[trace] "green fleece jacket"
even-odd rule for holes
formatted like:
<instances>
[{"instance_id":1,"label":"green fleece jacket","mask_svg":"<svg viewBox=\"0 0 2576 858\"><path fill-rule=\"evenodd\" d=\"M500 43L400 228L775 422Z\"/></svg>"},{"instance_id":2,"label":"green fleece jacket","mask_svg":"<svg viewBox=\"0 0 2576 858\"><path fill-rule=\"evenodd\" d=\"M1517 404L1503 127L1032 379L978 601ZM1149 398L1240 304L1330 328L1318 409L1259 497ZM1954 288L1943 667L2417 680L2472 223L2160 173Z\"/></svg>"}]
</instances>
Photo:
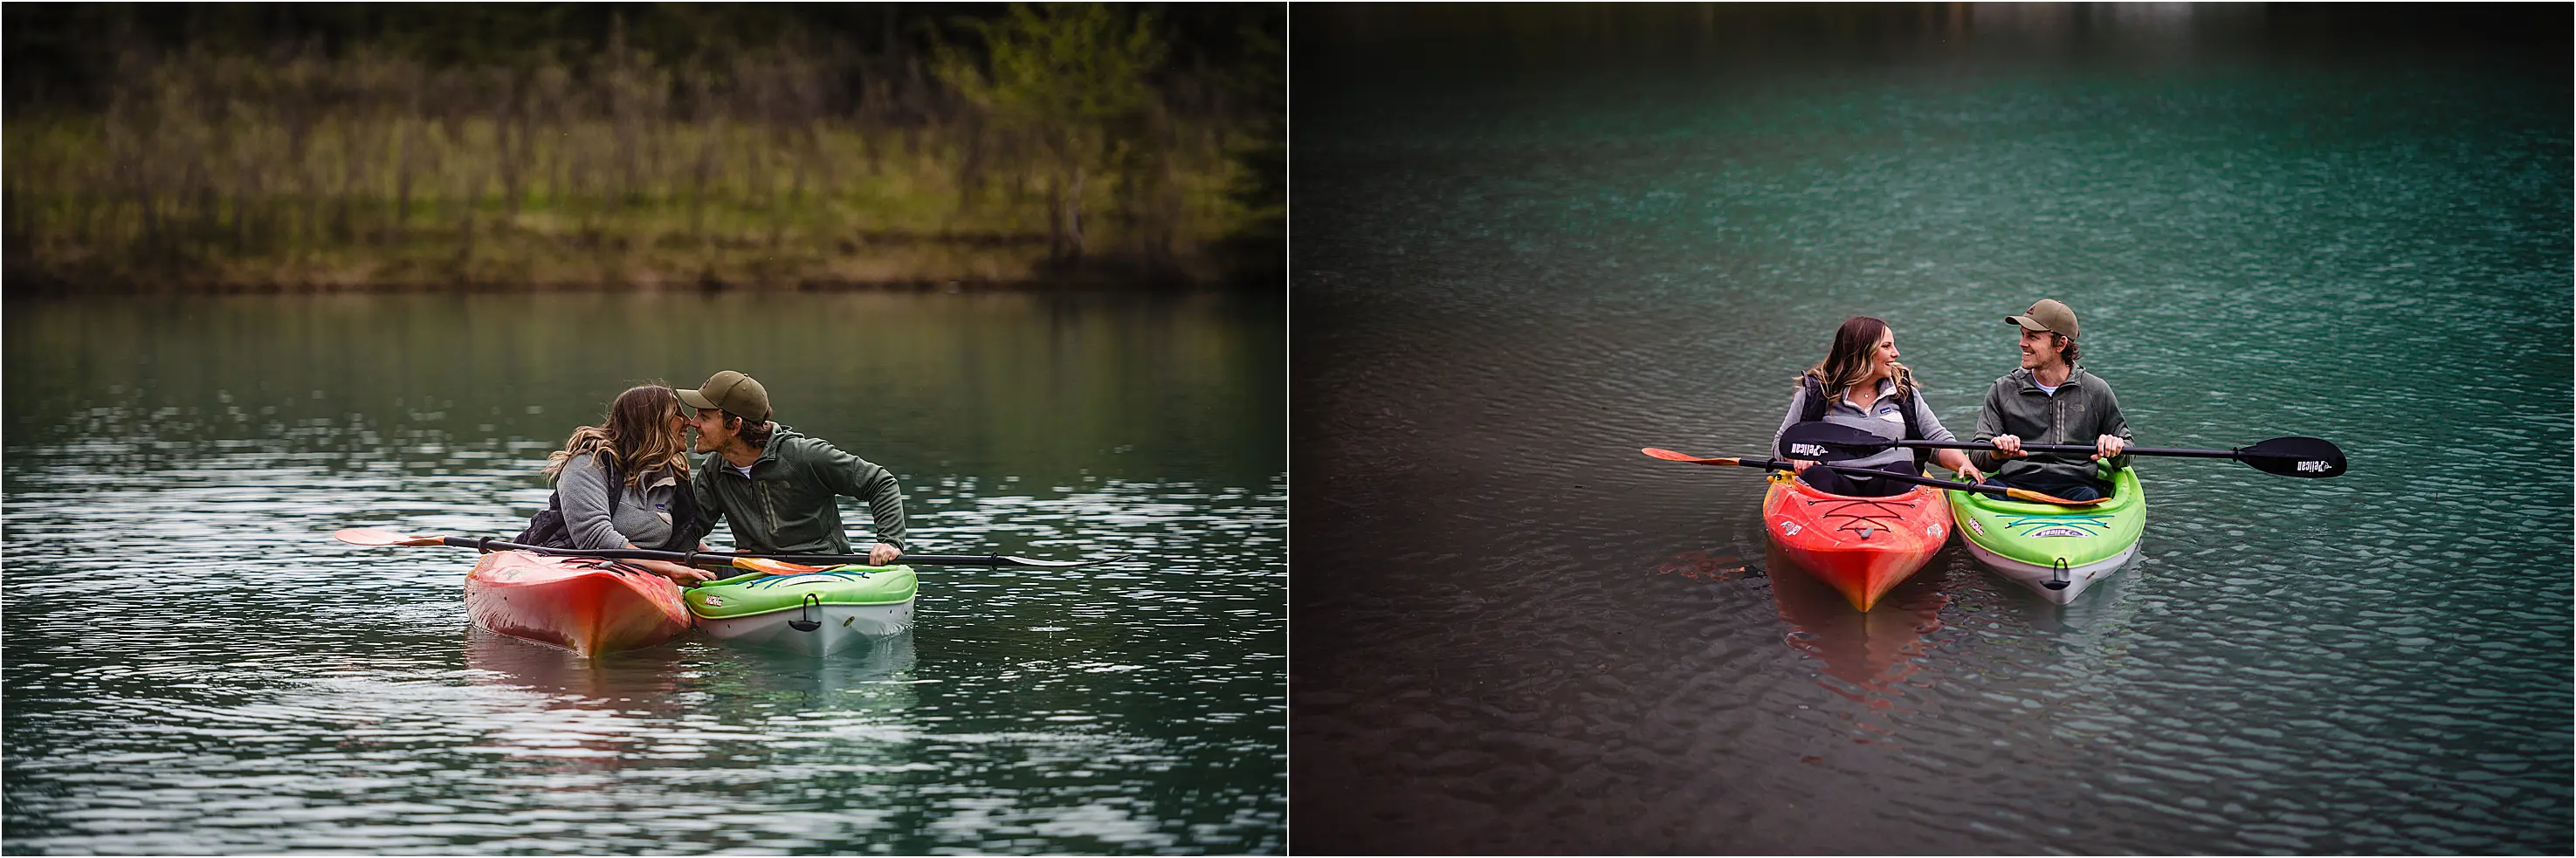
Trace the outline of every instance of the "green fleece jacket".
<instances>
[{"instance_id":1,"label":"green fleece jacket","mask_svg":"<svg viewBox=\"0 0 2576 858\"><path fill-rule=\"evenodd\" d=\"M2127 440L2132 436L2110 385L2077 366L2052 396L2039 388L2031 370L2019 368L1997 379L1990 387L1979 416L1974 440L1983 442L2010 433L2026 444L2071 444L2093 446L2100 435L2112 435ZM1971 463L2008 483L2042 473L2048 478L2103 478L2103 474L2128 466L2130 457L2126 453L2099 464L2082 454L2033 453L2024 458L1998 460L1991 450L1972 453Z\"/></svg>"},{"instance_id":2,"label":"green fleece jacket","mask_svg":"<svg viewBox=\"0 0 2576 858\"><path fill-rule=\"evenodd\" d=\"M730 522L737 550L758 553L851 554L835 497L843 494L865 500L874 519L875 540L906 549L903 496L895 477L884 468L776 423L774 432L746 476L717 453L706 454L691 477L702 525L711 529L718 517Z\"/></svg>"}]
</instances>

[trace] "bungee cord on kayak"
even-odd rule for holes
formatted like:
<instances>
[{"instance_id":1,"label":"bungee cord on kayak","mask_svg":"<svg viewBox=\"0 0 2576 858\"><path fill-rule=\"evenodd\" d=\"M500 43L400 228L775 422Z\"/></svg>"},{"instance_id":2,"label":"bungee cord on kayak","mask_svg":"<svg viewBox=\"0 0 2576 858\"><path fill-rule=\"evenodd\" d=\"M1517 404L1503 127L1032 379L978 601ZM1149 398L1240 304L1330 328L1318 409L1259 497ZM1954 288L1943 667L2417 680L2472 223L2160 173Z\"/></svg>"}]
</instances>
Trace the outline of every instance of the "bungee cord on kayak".
<instances>
[{"instance_id":1,"label":"bungee cord on kayak","mask_svg":"<svg viewBox=\"0 0 2576 858\"><path fill-rule=\"evenodd\" d=\"M1906 518L1919 504L1913 502L1876 499L1834 498L1821 497L1802 499L1810 507L1829 506L1820 513L1824 520L1839 523L1836 529L1853 533L1865 539L1877 532L1892 530L1894 524Z\"/></svg>"}]
</instances>

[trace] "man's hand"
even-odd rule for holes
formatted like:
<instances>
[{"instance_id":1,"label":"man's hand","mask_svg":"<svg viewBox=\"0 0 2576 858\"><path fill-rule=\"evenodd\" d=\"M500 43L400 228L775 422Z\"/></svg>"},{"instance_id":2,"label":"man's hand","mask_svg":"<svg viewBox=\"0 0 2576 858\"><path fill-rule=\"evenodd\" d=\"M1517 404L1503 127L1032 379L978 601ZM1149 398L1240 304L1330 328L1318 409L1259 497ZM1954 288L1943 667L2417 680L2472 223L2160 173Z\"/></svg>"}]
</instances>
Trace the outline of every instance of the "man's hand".
<instances>
[{"instance_id":1,"label":"man's hand","mask_svg":"<svg viewBox=\"0 0 2576 858\"><path fill-rule=\"evenodd\" d=\"M2125 447L2124 440L2116 436L2102 435L2097 437L2097 453L2090 458L2097 461L2106 460L2122 453Z\"/></svg>"},{"instance_id":2,"label":"man's hand","mask_svg":"<svg viewBox=\"0 0 2576 858\"><path fill-rule=\"evenodd\" d=\"M870 565L881 566L889 565L902 555L902 549L886 543L878 542L872 548L869 555Z\"/></svg>"},{"instance_id":3,"label":"man's hand","mask_svg":"<svg viewBox=\"0 0 2576 858\"><path fill-rule=\"evenodd\" d=\"M1807 460L1789 460L1793 467L1793 472L1801 474L1810 466L1817 464L1817 461Z\"/></svg>"},{"instance_id":4,"label":"man's hand","mask_svg":"<svg viewBox=\"0 0 2576 858\"><path fill-rule=\"evenodd\" d=\"M1996 436L1989 440L1998 448L1994 455L2000 458L2021 458L2030 455L2021 449L2021 439L2014 435L2005 434Z\"/></svg>"}]
</instances>

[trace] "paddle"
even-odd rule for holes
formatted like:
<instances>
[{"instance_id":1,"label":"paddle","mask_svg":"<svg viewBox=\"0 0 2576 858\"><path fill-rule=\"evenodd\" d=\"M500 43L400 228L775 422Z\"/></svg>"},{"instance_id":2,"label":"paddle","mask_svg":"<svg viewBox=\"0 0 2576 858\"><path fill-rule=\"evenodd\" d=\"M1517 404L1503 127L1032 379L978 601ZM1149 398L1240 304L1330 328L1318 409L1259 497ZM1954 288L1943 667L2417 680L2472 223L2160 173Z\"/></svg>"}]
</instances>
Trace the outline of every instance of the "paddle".
<instances>
[{"instance_id":1,"label":"paddle","mask_svg":"<svg viewBox=\"0 0 2576 858\"><path fill-rule=\"evenodd\" d=\"M1809 466L1828 469L1848 475L1869 478L1881 478L1944 489L1982 493L2031 502L2068 506L2092 506L2107 502L2109 497L2090 500L2072 500L2024 489L1951 481L1868 469L1845 468L1822 464ZM1737 458L1702 458L1660 448L1642 448L1641 452L1653 458L1696 464L1737 466L1784 471L1795 471L1794 463L1773 459L1750 460Z\"/></svg>"},{"instance_id":2,"label":"paddle","mask_svg":"<svg viewBox=\"0 0 2576 858\"><path fill-rule=\"evenodd\" d=\"M353 528L336 531L332 536L341 542L363 546L462 547L488 551L517 550L560 556L577 556L616 559L647 559L691 563L701 561L755 571L767 571L771 564L793 566L803 563L866 564L867 555L793 554L772 555L710 551L688 553L634 549L613 549L599 550L550 548L512 543L504 540L423 535L406 535L373 528ZM970 565L1041 568L1073 568L1123 560L1134 555L1091 561L1056 561L1004 555L904 554L892 562L907 565ZM829 567L803 567L800 572Z\"/></svg>"},{"instance_id":3,"label":"paddle","mask_svg":"<svg viewBox=\"0 0 2576 858\"><path fill-rule=\"evenodd\" d=\"M2138 455L2233 459L2270 474L2306 478L2328 478L2344 474L2348 463L2343 453L2331 442L2311 437L2281 437L2230 450L2214 450L2128 447L2122 452ZM1796 422L1781 434L1781 447L1793 454L1822 460L1863 457L1895 447L1977 450L1995 450L1991 442L1892 441L1860 428L1822 421ZM2020 449L2031 452L2091 454L2097 449L2093 445L2023 444Z\"/></svg>"}]
</instances>

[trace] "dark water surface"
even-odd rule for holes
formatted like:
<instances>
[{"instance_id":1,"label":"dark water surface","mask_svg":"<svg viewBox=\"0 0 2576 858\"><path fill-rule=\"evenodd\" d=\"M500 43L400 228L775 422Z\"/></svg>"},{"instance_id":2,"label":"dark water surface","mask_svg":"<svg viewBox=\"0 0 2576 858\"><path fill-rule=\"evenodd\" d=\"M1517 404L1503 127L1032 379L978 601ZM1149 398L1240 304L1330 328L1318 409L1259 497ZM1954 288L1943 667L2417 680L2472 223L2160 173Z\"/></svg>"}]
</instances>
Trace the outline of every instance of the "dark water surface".
<instances>
[{"instance_id":1,"label":"dark water surface","mask_svg":"<svg viewBox=\"0 0 2576 858\"><path fill-rule=\"evenodd\" d=\"M9 853L469 852L474 853L1276 852L1284 848L1284 453L1281 308L1202 298L1132 301L1035 296L864 295L272 297L13 303L6 308L5 836ZM919 548L1061 557L1137 553L1136 562L1065 572L949 567L924 569L917 631L878 648L824 662L688 641L584 663L563 652L471 629L458 594L472 553L445 548L357 549L329 540L338 527L506 536L546 502L541 458L629 383L656 377L689 386L722 367L763 379L783 422L889 467L903 479ZM843 516L863 536L865 508L845 498Z\"/></svg>"},{"instance_id":2,"label":"dark water surface","mask_svg":"<svg viewBox=\"0 0 2576 858\"><path fill-rule=\"evenodd\" d=\"M2570 93L2561 8L2547 54L2393 35L2350 48L2252 20L2206 22L2184 7L1976 7L1971 13L1664 9L1299 10L1294 157L1292 843L1299 852L2567 853L2571 845ZM2316 482L2273 477L2221 460L2141 459L2151 513L2140 561L2062 609L1978 568L1957 544L1866 616L1767 553L1755 472L1654 462L1637 447L1759 457L1802 370L1850 314L1886 318L1944 422L1969 432L1985 386L2017 360L2006 316L2047 295L2082 314L2086 364L2115 386L2140 445L2225 448L2285 434L2333 438L2352 457L2349 476Z\"/></svg>"}]
</instances>

